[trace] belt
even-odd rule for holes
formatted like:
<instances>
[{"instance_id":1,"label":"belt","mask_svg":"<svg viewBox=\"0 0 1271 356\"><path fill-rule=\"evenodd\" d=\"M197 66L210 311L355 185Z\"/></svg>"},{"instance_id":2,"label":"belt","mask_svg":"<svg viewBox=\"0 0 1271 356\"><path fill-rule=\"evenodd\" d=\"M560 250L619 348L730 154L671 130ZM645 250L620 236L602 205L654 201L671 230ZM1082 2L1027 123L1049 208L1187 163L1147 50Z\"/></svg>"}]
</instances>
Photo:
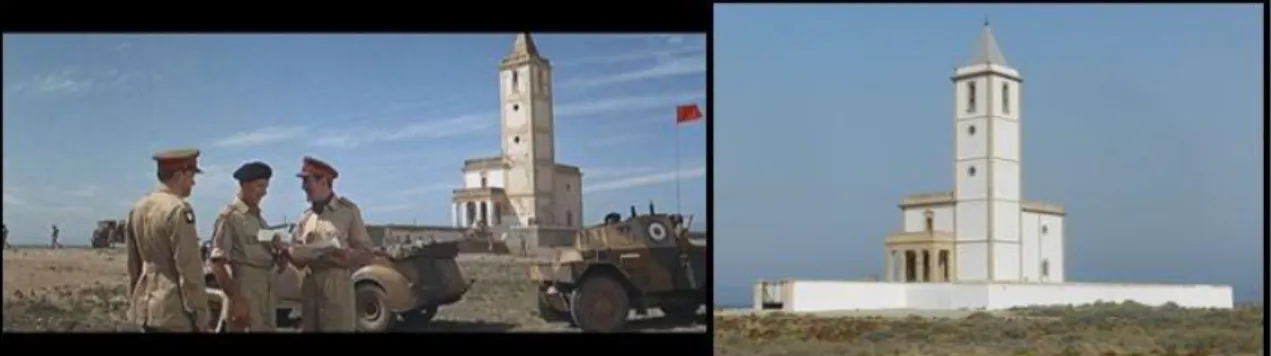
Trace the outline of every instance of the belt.
<instances>
[{"instance_id":1,"label":"belt","mask_svg":"<svg viewBox=\"0 0 1271 356\"><path fill-rule=\"evenodd\" d=\"M262 263L245 261L237 260L230 260L229 264L234 267L248 267L267 270L273 269L274 265L272 262L268 263Z\"/></svg>"}]
</instances>

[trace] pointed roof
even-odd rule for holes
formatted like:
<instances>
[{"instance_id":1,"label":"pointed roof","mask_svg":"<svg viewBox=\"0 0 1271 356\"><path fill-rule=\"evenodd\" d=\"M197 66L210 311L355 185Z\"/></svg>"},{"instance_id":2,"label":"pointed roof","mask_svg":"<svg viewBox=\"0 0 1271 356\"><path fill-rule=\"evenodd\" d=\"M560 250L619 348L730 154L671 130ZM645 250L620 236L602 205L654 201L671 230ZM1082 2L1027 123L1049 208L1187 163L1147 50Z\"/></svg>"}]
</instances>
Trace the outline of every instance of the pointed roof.
<instances>
[{"instance_id":1,"label":"pointed roof","mask_svg":"<svg viewBox=\"0 0 1271 356\"><path fill-rule=\"evenodd\" d=\"M523 55L535 57L539 56L537 48L530 34L526 32L518 34L515 40L513 50L509 57L519 56Z\"/></svg>"},{"instance_id":2,"label":"pointed roof","mask_svg":"<svg viewBox=\"0 0 1271 356\"><path fill-rule=\"evenodd\" d=\"M976 65L992 63L993 64L1006 66L1008 65L1004 57L993 36L989 23L986 19L982 30L975 47L971 60L967 65Z\"/></svg>"}]
</instances>

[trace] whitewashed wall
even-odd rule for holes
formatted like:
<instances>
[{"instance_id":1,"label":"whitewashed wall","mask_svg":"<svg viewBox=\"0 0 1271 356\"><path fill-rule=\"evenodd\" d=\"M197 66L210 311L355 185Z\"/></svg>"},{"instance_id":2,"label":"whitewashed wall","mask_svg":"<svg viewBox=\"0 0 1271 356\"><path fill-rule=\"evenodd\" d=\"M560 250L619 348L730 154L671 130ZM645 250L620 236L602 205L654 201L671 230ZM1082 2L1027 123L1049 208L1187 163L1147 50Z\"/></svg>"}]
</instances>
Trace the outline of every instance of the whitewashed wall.
<instances>
[{"instance_id":1,"label":"whitewashed wall","mask_svg":"<svg viewBox=\"0 0 1271 356\"><path fill-rule=\"evenodd\" d=\"M1129 300L1148 305L1157 306L1172 302L1184 307L1230 308L1234 305L1231 286L1203 285L1105 284L1097 283L900 283L809 281L788 281L787 292L782 297L785 310L795 312L817 312L843 310L915 309L926 310L977 309L1006 309L1014 307L1046 305L1081 305L1099 301L1118 302Z\"/></svg>"},{"instance_id":2,"label":"whitewashed wall","mask_svg":"<svg viewBox=\"0 0 1271 356\"><path fill-rule=\"evenodd\" d=\"M941 206L906 208L903 212L903 220L904 232L921 232L926 230L926 223L925 212L930 209L933 215L933 229L936 231L948 232L950 233L954 232L954 205L950 204Z\"/></svg>"}]
</instances>

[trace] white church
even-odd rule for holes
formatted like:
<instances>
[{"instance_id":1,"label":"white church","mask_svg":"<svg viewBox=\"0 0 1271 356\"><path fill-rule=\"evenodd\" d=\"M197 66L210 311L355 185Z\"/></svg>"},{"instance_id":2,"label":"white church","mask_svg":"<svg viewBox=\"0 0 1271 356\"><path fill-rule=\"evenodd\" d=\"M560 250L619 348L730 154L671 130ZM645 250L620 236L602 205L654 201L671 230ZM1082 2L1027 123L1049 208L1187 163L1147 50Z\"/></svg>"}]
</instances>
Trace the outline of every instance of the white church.
<instances>
[{"instance_id":1,"label":"white church","mask_svg":"<svg viewBox=\"0 0 1271 356\"><path fill-rule=\"evenodd\" d=\"M955 147L952 153L954 184L952 191L910 195L899 204L903 218L901 230L884 238L885 277L879 282L799 281L761 281L755 285L755 308L794 311L817 311L871 309L1000 309L1032 305L1085 304L1102 300L1116 302L1131 300L1152 306L1172 302L1184 307L1233 307L1231 286L1086 283L1067 282L1065 276L1065 212L1061 205L1022 198L1020 139L1022 76L1006 62L986 21L970 62L955 70L952 79L955 101L953 117Z\"/></svg>"},{"instance_id":2,"label":"white church","mask_svg":"<svg viewBox=\"0 0 1271 356\"><path fill-rule=\"evenodd\" d=\"M467 228L479 223L498 228L533 229L558 232L566 236L582 225L582 172L578 167L556 163L555 158L552 81L552 68L550 62L540 54L529 33L517 34L511 51L498 65L501 108L501 155L494 157L469 159L463 163L463 187L452 191L452 223L454 227Z\"/></svg>"}]
</instances>

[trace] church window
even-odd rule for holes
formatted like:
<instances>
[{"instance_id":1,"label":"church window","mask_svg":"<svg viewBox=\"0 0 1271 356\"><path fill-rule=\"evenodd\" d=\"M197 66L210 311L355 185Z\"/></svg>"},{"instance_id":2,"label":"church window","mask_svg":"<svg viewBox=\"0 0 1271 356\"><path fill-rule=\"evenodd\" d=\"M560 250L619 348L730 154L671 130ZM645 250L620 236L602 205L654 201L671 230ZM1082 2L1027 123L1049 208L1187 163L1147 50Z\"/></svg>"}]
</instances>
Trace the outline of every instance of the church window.
<instances>
[{"instance_id":1,"label":"church window","mask_svg":"<svg viewBox=\"0 0 1271 356\"><path fill-rule=\"evenodd\" d=\"M483 176L480 179L480 187L485 188L488 186L488 182L487 177Z\"/></svg>"},{"instance_id":2,"label":"church window","mask_svg":"<svg viewBox=\"0 0 1271 356\"><path fill-rule=\"evenodd\" d=\"M925 220L925 231L928 232L932 232L933 230L933 212L930 210L926 210L924 214Z\"/></svg>"},{"instance_id":3,"label":"church window","mask_svg":"<svg viewBox=\"0 0 1271 356\"><path fill-rule=\"evenodd\" d=\"M501 224L502 203L493 203L492 206L493 212L492 217L493 225L497 225Z\"/></svg>"},{"instance_id":4,"label":"church window","mask_svg":"<svg viewBox=\"0 0 1271 356\"><path fill-rule=\"evenodd\" d=\"M514 104L512 108L514 112L519 111L519 104Z\"/></svg>"},{"instance_id":5,"label":"church window","mask_svg":"<svg viewBox=\"0 0 1271 356\"><path fill-rule=\"evenodd\" d=\"M1042 234L1044 235L1048 233L1048 227L1044 225L1043 225L1041 229Z\"/></svg>"},{"instance_id":6,"label":"church window","mask_svg":"<svg viewBox=\"0 0 1271 356\"><path fill-rule=\"evenodd\" d=\"M512 92L518 92L519 90L519 72L515 70L512 73L511 78Z\"/></svg>"},{"instance_id":7,"label":"church window","mask_svg":"<svg viewBox=\"0 0 1271 356\"><path fill-rule=\"evenodd\" d=\"M514 136L513 141L513 143L515 143L519 144L521 140L520 140L519 136Z\"/></svg>"},{"instance_id":8,"label":"church window","mask_svg":"<svg viewBox=\"0 0 1271 356\"><path fill-rule=\"evenodd\" d=\"M1010 112L1010 101L1009 88L1009 84L1004 83L1002 87L1002 106L1003 112L1009 114Z\"/></svg>"},{"instance_id":9,"label":"church window","mask_svg":"<svg viewBox=\"0 0 1271 356\"><path fill-rule=\"evenodd\" d=\"M969 125L967 129L967 132L969 136L973 136L976 132L976 129L974 125Z\"/></svg>"},{"instance_id":10,"label":"church window","mask_svg":"<svg viewBox=\"0 0 1271 356\"><path fill-rule=\"evenodd\" d=\"M565 185L565 190L568 191L570 191L571 187L570 183Z\"/></svg>"},{"instance_id":11,"label":"church window","mask_svg":"<svg viewBox=\"0 0 1271 356\"><path fill-rule=\"evenodd\" d=\"M1049 276L1049 264L1048 260L1043 260L1041 264L1041 275L1044 277Z\"/></svg>"},{"instance_id":12,"label":"church window","mask_svg":"<svg viewBox=\"0 0 1271 356\"><path fill-rule=\"evenodd\" d=\"M976 89L975 82L971 81L972 82L967 82L967 93L968 97L966 113L974 113L976 105Z\"/></svg>"},{"instance_id":13,"label":"church window","mask_svg":"<svg viewBox=\"0 0 1271 356\"><path fill-rule=\"evenodd\" d=\"M572 227L573 225L573 216L571 211L567 210L566 213L566 223L567 227Z\"/></svg>"},{"instance_id":14,"label":"church window","mask_svg":"<svg viewBox=\"0 0 1271 356\"><path fill-rule=\"evenodd\" d=\"M975 176L976 172L976 170L974 166L970 166L972 167L968 167L967 172L968 176Z\"/></svg>"}]
</instances>

